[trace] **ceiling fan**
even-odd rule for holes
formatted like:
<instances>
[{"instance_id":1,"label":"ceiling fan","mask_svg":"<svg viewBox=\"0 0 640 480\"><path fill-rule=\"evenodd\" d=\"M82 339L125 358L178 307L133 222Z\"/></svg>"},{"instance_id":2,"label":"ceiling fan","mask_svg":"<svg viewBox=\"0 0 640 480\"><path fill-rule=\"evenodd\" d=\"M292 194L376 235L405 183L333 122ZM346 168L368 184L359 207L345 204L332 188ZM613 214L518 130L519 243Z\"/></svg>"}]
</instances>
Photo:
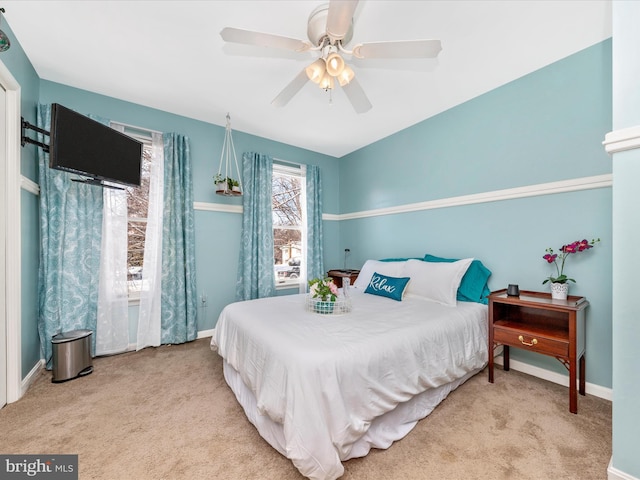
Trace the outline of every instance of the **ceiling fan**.
<instances>
[{"instance_id":1,"label":"ceiling fan","mask_svg":"<svg viewBox=\"0 0 640 480\"><path fill-rule=\"evenodd\" d=\"M340 85L357 113L364 113L371 109L372 105L356 78L354 70L344 61L343 54L363 59L435 58L441 50L441 42L437 40L417 40L374 42L357 44L350 50L344 47L351 41L353 34L353 15L359 0L332 0L327 4L322 5L313 10L308 19L307 32L309 42L283 36L228 27L224 28L220 33L225 42L237 43L290 50L297 52L316 51L320 53L319 58L302 70L277 96L271 103L275 106L284 106L297 94L308 81L312 81L327 92L335 88L336 83Z\"/></svg>"}]
</instances>

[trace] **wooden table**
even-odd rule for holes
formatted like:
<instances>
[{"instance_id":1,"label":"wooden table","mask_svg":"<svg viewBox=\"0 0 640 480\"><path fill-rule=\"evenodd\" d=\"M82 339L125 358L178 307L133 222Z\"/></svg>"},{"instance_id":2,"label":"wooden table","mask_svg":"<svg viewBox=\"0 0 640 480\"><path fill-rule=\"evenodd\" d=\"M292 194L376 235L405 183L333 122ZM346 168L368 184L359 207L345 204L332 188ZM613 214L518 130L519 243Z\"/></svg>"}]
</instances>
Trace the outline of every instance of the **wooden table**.
<instances>
[{"instance_id":1,"label":"wooden table","mask_svg":"<svg viewBox=\"0 0 640 480\"><path fill-rule=\"evenodd\" d=\"M519 296L508 296L505 289L490 293L489 299L489 357L488 370L489 382L494 383L494 348L503 344L504 371L509 371L509 347L515 347L555 357L569 370L569 411L577 414L577 392L585 396L585 311L589 303L585 297L568 296L567 300L555 300L547 293L528 291L521 291ZM579 385L576 390L578 371L579 369Z\"/></svg>"}]
</instances>

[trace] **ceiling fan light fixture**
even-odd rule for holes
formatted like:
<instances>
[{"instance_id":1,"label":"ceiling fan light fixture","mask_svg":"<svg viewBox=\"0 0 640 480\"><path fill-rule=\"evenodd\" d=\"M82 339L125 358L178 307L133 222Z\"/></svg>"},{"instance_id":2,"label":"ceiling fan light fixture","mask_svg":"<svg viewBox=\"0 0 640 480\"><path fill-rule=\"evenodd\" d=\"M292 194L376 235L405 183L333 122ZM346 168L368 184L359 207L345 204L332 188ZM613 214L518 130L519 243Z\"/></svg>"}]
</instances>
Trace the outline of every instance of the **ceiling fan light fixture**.
<instances>
[{"instance_id":1,"label":"ceiling fan light fixture","mask_svg":"<svg viewBox=\"0 0 640 480\"><path fill-rule=\"evenodd\" d=\"M330 75L335 77L341 74L345 67L345 63L343 58L339 54L334 52L330 54L327 58L326 63L326 67L327 71Z\"/></svg>"},{"instance_id":2,"label":"ceiling fan light fixture","mask_svg":"<svg viewBox=\"0 0 640 480\"><path fill-rule=\"evenodd\" d=\"M325 62L323 58L319 58L310 65L306 67L305 71L309 80L317 84L319 84L325 74L326 70L326 66Z\"/></svg>"},{"instance_id":3,"label":"ceiling fan light fixture","mask_svg":"<svg viewBox=\"0 0 640 480\"><path fill-rule=\"evenodd\" d=\"M319 88L326 90L330 90L334 88L334 78L327 72L325 72L325 73L321 80L319 84Z\"/></svg>"},{"instance_id":4,"label":"ceiling fan light fixture","mask_svg":"<svg viewBox=\"0 0 640 480\"><path fill-rule=\"evenodd\" d=\"M355 74L353 70L347 65L346 64L343 70L337 77L339 83L341 87L342 87L350 83L355 76Z\"/></svg>"}]
</instances>

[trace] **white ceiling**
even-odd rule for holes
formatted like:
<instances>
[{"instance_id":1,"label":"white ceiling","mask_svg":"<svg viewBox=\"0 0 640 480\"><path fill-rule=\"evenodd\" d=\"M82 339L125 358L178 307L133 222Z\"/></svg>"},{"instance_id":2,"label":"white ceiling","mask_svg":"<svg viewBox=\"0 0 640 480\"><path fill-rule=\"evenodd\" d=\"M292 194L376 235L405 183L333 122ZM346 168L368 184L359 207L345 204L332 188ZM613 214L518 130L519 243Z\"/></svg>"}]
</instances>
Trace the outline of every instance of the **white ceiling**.
<instances>
[{"instance_id":1,"label":"white ceiling","mask_svg":"<svg viewBox=\"0 0 640 480\"><path fill-rule=\"evenodd\" d=\"M218 33L225 25L307 40L306 31L308 14L323 0L273 1L46 1L2 0L8 23L41 78L222 126L229 111L234 129L337 157L342 156L605 39L611 35L611 0L495 1L402 1L360 0L354 18L354 34L351 44L376 41L440 38L443 49L437 60L358 61L346 57L374 107L368 113L356 115L341 89L335 90L331 106L327 94L310 81L283 109L271 106L272 99L315 57L309 52L301 54L224 43Z\"/></svg>"}]
</instances>

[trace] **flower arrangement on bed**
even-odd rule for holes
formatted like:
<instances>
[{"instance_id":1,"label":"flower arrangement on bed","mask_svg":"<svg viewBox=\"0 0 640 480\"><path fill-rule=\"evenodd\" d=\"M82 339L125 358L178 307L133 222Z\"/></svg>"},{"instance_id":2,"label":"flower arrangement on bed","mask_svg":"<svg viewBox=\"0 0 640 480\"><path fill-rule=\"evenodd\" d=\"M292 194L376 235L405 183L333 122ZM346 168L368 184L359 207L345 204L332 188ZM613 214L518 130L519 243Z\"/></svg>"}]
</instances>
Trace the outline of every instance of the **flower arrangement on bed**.
<instances>
[{"instance_id":1,"label":"flower arrangement on bed","mask_svg":"<svg viewBox=\"0 0 640 480\"><path fill-rule=\"evenodd\" d=\"M229 304L221 313L210 345L223 357L225 378L242 405L248 418L273 447L291 460L304 476L315 479L332 480L344 474L342 462L348 459L365 456L371 448L386 448L407 434L419 420L429 414L448 394L482 369L488 361L487 308L483 302L490 273L478 260L469 259L456 260L427 256L423 259L403 259L392 261L367 260L349 294L354 306L348 315L319 317L304 308L304 295L283 296Z\"/></svg>"}]
</instances>

